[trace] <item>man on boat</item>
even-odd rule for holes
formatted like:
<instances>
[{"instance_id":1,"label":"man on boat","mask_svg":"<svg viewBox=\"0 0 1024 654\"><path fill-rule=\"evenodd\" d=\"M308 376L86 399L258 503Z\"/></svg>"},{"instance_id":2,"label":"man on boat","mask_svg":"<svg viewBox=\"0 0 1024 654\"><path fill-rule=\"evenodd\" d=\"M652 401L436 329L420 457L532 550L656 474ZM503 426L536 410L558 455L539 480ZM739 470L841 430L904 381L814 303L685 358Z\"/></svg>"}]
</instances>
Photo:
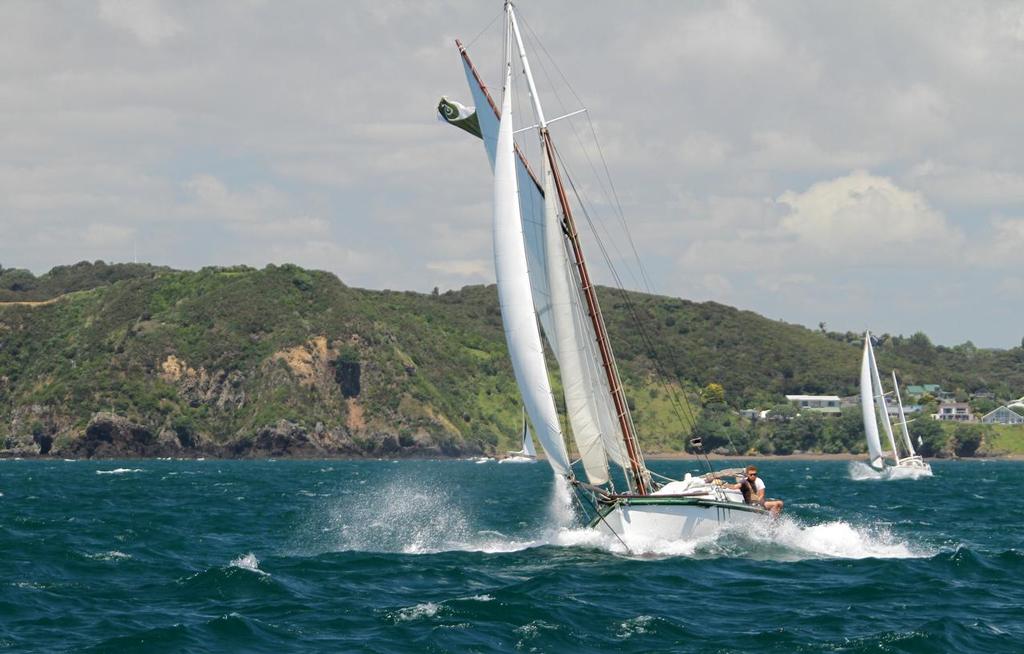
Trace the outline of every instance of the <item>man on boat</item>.
<instances>
[{"instance_id":1,"label":"man on boat","mask_svg":"<svg viewBox=\"0 0 1024 654\"><path fill-rule=\"evenodd\" d=\"M758 468L753 465L748 465L745 470L745 478L737 477L737 483L726 485L728 488L740 490L747 504L761 506L770 511L773 516L777 516L781 511L784 505L783 500L773 499L765 499L766 485L758 475Z\"/></svg>"}]
</instances>

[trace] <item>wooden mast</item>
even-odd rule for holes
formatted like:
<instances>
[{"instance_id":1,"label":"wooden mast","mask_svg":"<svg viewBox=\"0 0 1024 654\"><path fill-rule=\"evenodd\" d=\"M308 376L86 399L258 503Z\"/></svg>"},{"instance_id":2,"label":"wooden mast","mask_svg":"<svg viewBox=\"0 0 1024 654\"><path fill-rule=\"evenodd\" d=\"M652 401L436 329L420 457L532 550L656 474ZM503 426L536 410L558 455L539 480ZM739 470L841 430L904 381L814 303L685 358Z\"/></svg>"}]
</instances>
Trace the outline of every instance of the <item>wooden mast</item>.
<instances>
[{"instance_id":1,"label":"wooden mast","mask_svg":"<svg viewBox=\"0 0 1024 654\"><path fill-rule=\"evenodd\" d=\"M590 278L576 226L556 161L553 145L548 128L544 127L541 131L546 153L551 167L558 196L563 215L563 230L571 245L590 319L594 328L596 340L625 445L636 492L640 495L647 495L649 490L635 429L630 416L628 405L617 369L594 286Z\"/></svg>"}]
</instances>

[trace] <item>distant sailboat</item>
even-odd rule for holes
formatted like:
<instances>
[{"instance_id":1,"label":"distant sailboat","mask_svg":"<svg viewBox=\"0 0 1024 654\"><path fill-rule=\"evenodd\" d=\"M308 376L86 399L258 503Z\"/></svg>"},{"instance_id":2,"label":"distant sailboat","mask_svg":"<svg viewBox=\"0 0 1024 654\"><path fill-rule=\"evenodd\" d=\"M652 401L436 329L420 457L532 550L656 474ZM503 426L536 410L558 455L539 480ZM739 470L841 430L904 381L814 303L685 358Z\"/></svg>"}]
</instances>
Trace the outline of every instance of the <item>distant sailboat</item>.
<instances>
[{"instance_id":1,"label":"distant sailboat","mask_svg":"<svg viewBox=\"0 0 1024 654\"><path fill-rule=\"evenodd\" d=\"M461 42L457 43L475 105L472 109L443 97L438 107L442 119L482 139L493 171L493 243L499 302L513 372L530 422L554 472L572 484L591 507L589 526L612 535L667 539L695 538L711 534L719 525L749 521L765 513L764 509L744 503L741 493L717 483L725 471L658 483L646 467L594 287L582 250L571 197L564 180L571 182L556 153L549 124L573 114L548 120L543 110L512 3L505 3L502 99L498 108ZM578 478L571 461L550 385L544 347L546 341L560 369L567 417L587 483ZM513 125L512 68L524 73L533 120L517 130ZM539 140L534 167L529 165L513 134L532 130ZM628 489L622 493L614 486L610 463L622 468Z\"/></svg>"},{"instance_id":2,"label":"distant sailboat","mask_svg":"<svg viewBox=\"0 0 1024 654\"><path fill-rule=\"evenodd\" d=\"M529 426L527 415L524 407L523 411L521 437L521 449L518 451L510 452L508 457L499 461L503 463L524 462L536 462L536 451L534 446L533 439Z\"/></svg>"},{"instance_id":3,"label":"distant sailboat","mask_svg":"<svg viewBox=\"0 0 1024 654\"><path fill-rule=\"evenodd\" d=\"M894 370L892 376L898 407L899 422L902 438L898 441L895 436L889 415L888 406L875 359L870 333L866 331L860 378L861 408L868 449L870 466L878 470L884 470L886 466L885 454L882 449L878 427L880 421L885 430L892 454L892 468L902 470L914 471L923 476L932 475L931 468L915 451L907 426L908 422L904 412L897 379Z\"/></svg>"}]
</instances>

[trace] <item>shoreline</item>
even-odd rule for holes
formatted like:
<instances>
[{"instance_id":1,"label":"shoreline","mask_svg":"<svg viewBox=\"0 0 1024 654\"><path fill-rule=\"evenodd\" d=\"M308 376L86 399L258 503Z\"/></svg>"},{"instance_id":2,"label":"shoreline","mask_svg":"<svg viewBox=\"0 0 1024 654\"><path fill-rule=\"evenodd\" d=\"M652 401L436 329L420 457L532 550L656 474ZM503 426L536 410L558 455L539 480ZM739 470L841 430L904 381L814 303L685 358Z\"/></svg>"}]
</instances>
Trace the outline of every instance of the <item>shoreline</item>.
<instances>
[{"instance_id":1,"label":"shoreline","mask_svg":"<svg viewBox=\"0 0 1024 654\"><path fill-rule=\"evenodd\" d=\"M484 454L464 456L418 456L396 457L350 456L309 456L284 454L263 456L232 456L228 457L211 455L163 457L151 456L130 456L69 458L60 456L38 455L10 455L0 454L0 461L30 460L37 461L195 461L203 460L214 461L257 461L280 460L333 461L464 461L482 458L500 460L507 457L497 457ZM710 454L707 458L713 461L766 461L781 460L804 461L828 461L867 462L864 454L852 454L801 453L786 455L728 455ZM1024 461L1024 454L1018 453L969 457L926 457L926 461ZM698 456L687 453L653 453L643 455L647 461L696 461ZM542 453L536 460L547 461Z\"/></svg>"}]
</instances>

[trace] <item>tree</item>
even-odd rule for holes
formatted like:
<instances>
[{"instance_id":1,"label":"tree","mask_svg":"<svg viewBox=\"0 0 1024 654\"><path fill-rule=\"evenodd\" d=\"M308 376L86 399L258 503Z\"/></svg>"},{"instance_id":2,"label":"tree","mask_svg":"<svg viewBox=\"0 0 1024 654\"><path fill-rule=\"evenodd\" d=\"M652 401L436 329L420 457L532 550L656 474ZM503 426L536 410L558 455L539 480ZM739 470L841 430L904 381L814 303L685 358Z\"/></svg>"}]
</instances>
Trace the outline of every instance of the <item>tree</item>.
<instances>
[{"instance_id":1,"label":"tree","mask_svg":"<svg viewBox=\"0 0 1024 654\"><path fill-rule=\"evenodd\" d=\"M948 439L941 423L928 415L924 415L909 424L909 430L916 449L919 454L926 457L932 457L941 453L946 447Z\"/></svg>"},{"instance_id":2,"label":"tree","mask_svg":"<svg viewBox=\"0 0 1024 654\"><path fill-rule=\"evenodd\" d=\"M983 441L984 431L982 427L978 425L968 424L957 424L950 441L951 448L954 454L959 457L969 457L974 455Z\"/></svg>"},{"instance_id":3,"label":"tree","mask_svg":"<svg viewBox=\"0 0 1024 654\"><path fill-rule=\"evenodd\" d=\"M712 382L712 383L707 384L701 392L701 400L704 405L715 404L721 404L725 403L725 394L724 387L720 384Z\"/></svg>"}]
</instances>

